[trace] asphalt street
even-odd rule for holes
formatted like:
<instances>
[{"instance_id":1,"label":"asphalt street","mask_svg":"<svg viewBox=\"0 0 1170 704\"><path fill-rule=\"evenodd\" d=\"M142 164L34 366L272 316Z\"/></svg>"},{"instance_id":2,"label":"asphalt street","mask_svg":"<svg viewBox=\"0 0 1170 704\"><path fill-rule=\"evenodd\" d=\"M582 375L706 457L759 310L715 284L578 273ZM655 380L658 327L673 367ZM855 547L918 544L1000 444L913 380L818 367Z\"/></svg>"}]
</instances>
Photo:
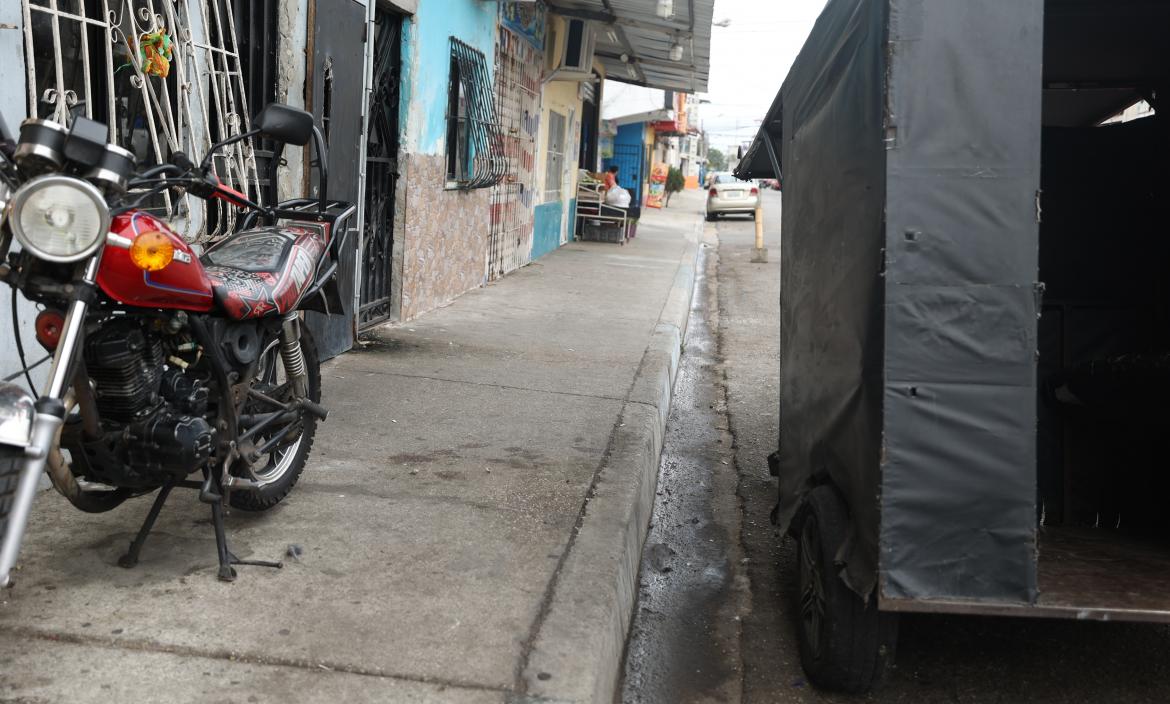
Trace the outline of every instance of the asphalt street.
<instances>
[{"instance_id":1,"label":"asphalt street","mask_svg":"<svg viewBox=\"0 0 1170 704\"><path fill-rule=\"evenodd\" d=\"M800 666L795 633L795 543L772 528L768 517L776 499L776 481L768 475L766 457L776 446L779 420L778 375L781 195L765 192L766 245L771 256L767 264L752 263L754 228L750 218L727 218L717 223L718 248L706 250L707 277L697 287L696 301L665 444L655 522L677 515L685 520L653 525L644 551L639 608L628 646L624 701L869 702L1170 702L1170 628L1165 626L1001 618L910 616L902 619L896 664L883 687L863 698L852 698L821 693L808 683ZM718 478L728 453L739 478L734 488ZM687 613L669 629L661 626L666 614ZM739 516L722 516L719 511L730 503L738 507ZM695 504L695 497L706 495L711 503L706 510ZM738 542L723 534L738 527ZM683 479L692 489L680 498ZM695 446L698 436L715 445ZM728 642L728 631L738 634L738 642ZM727 552L718 555L711 546L723 546Z\"/></svg>"}]
</instances>

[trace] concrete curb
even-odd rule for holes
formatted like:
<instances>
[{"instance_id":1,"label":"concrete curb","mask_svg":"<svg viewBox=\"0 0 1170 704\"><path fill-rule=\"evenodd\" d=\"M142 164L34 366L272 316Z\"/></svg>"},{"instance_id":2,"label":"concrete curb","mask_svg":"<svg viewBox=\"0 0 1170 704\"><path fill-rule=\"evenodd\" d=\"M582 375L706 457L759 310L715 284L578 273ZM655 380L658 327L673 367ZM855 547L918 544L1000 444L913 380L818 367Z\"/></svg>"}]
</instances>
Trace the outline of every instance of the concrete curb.
<instances>
[{"instance_id":1,"label":"concrete curb","mask_svg":"<svg viewBox=\"0 0 1170 704\"><path fill-rule=\"evenodd\" d=\"M558 578L547 612L536 634L523 676L531 702L612 702L621 673L625 643L635 604L642 548L653 509L661 451L696 279L696 264L703 223L698 216L677 269L676 278L626 400L575 539Z\"/></svg>"}]
</instances>

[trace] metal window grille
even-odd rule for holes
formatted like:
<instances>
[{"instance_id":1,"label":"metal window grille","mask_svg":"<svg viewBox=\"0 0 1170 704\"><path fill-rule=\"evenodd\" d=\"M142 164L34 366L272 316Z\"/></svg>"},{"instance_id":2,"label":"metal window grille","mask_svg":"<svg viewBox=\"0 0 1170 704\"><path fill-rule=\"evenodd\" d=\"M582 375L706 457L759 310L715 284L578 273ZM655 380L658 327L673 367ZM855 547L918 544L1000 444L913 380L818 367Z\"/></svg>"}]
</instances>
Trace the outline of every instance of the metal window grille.
<instances>
[{"instance_id":1,"label":"metal window grille","mask_svg":"<svg viewBox=\"0 0 1170 704\"><path fill-rule=\"evenodd\" d=\"M562 194L565 164L565 135L566 117L555 111L549 111L549 129L545 171L544 202L560 201Z\"/></svg>"},{"instance_id":2,"label":"metal window grille","mask_svg":"<svg viewBox=\"0 0 1170 704\"><path fill-rule=\"evenodd\" d=\"M484 54L451 36L451 87L448 112L448 153L449 175L460 190L489 187L499 182L506 171L503 141L500 135L489 72Z\"/></svg>"},{"instance_id":3,"label":"metal window grille","mask_svg":"<svg viewBox=\"0 0 1170 704\"><path fill-rule=\"evenodd\" d=\"M21 0L24 24L29 113L68 125L77 114L103 121L110 127L110 140L134 152L141 164L162 163L176 150L195 156L204 154L212 143L248 130L248 113L230 0ZM191 241L207 240L231 231L235 220L235 210L221 203L210 205L189 195L175 202L166 194L157 206L165 211L174 227ZM226 149L213 165L219 179L242 190L256 183L255 160L251 144L243 142ZM139 48L144 36L163 31L171 40L170 74L165 78L145 73Z\"/></svg>"},{"instance_id":4,"label":"metal window grille","mask_svg":"<svg viewBox=\"0 0 1170 704\"><path fill-rule=\"evenodd\" d=\"M278 12L279 0L234 0L233 5L228 11L232 12L235 27L239 33L237 51L244 71L243 85L246 90L246 102L254 115L265 106L276 101L278 78L278 53L280 46L278 27ZM262 194L275 198L275 184L268 183L267 177L270 163L274 155L274 141L267 138L253 138L253 154L256 162L257 182L256 195Z\"/></svg>"},{"instance_id":5,"label":"metal window grille","mask_svg":"<svg viewBox=\"0 0 1170 704\"><path fill-rule=\"evenodd\" d=\"M508 29L501 28L496 49L496 78L497 104L506 165L504 177L491 190L491 200L488 273L489 279L496 279L528 263L530 258L536 191L536 158L541 109L542 54L533 45Z\"/></svg>"}]
</instances>

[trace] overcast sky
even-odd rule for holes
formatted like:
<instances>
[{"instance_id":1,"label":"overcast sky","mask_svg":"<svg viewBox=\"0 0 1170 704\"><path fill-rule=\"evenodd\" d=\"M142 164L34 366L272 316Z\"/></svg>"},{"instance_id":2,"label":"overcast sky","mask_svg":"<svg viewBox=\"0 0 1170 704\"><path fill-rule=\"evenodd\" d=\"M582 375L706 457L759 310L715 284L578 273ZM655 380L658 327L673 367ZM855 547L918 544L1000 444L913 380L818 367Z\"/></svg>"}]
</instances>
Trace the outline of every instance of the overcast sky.
<instances>
[{"instance_id":1,"label":"overcast sky","mask_svg":"<svg viewBox=\"0 0 1170 704\"><path fill-rule=\"evenodd\" d=\"M731 20L728 28L713 27L709 92L701 97L711 102L701 106L700 118L710 137L710 144L722 150L753 137L763 116L779 89L791 65L827 0L715 0L714 21Z\"/></svg>"},{"instance_id":2,"label":"overcast sky","mask_svg":"<svg viewBox=\"0 0 1170 704\"><path fill-rule=\"evenodd\" d=\"M711 145L725 151L742 141L750 141L811 29L827 0L715 0L714 22L730 21L727 27L713 26L709 91L699 97L711 102L700 106L700 121L709 134ZM605 86L603 116L609 118L662 108L662 92L610 81Z\"/></svg>"}]
</instances>

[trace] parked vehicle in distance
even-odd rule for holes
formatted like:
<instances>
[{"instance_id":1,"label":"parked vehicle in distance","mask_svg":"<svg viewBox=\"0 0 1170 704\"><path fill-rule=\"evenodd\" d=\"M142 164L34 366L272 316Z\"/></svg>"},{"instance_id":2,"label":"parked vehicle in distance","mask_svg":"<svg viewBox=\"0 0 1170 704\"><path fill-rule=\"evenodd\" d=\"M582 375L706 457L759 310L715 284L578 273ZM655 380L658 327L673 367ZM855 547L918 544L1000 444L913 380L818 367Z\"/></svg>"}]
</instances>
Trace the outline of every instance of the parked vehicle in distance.
<instances>
[{"instance_id":1,"label":"parked vehicle in distance","mask_svg":"<svg viewBox=\"0 0 1170 704\"><path fill-rule=\"evenodd\" d=\"M744 214L753 214L760 201L760 191L755 182L740 180L730 173L722 172L714 174L709 188L706 209L706 219L711 222L721 215L737 213Z\"/></svg>"},{"instance_id":2,"label":"parked vehicle in distance","mask_svg":"<svg viewBox=\"0 0 1170 704\"><path fill-rule=\"evenodd\" d=\"M778 191L781 190L781 185L779 179L761 179L759 180L761 187Z\"/></svg>"}]
</instances>

